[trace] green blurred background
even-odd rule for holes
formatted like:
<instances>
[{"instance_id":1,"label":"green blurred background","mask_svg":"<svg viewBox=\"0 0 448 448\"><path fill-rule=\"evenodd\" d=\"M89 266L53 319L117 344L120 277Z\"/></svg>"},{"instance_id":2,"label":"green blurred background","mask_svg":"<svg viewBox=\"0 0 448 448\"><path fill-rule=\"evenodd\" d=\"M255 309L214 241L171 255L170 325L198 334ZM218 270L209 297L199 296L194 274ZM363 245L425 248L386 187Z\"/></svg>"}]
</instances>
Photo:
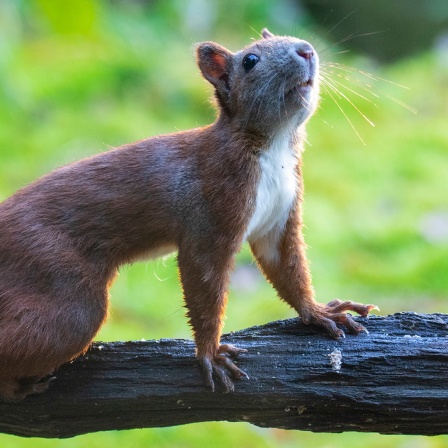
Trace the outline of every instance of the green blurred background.
<instances>
[{"instance_id":1,"label":"green blurred background","mask_svg":"<svg viewBox=\"0 0 448 448\"><path fill-rule=\"evenodd\" d=\"M388 2L365 2L342 8L348 2L240 0L91 1L0 0L0 199L56 167L124 143L154 135L207 124L215 118L208 99L212 90L201 78L194 62L194 43L212 39L236 51L267 26L273 33L293 35L310 40L320 53L327 79L319 110L308 126L308 145L304 155L306 236L317 298L324 303L336 297L378 304L383 315L409 309L421 313L448 312L448 119L448 37L442 33L448 17L448 3L435 0L421 2L427 6L410 18L408 2L388 13ZM1 447L136 447L145 446L168 447L278 447L447 447L448 437L431 438L349 433L329 435L259 428L241 423L207 423L178 427L92 434L67 440L24 439L0 434ZM123 268L112 290L111 317L98 336L99 340L145 339L191 337L185 318L174 257ZM247 247L242 248L233 277L225 330L230 331L294 315L258 273ZM370 12L361 6L373 3L378 17L372 24ZM410 43L418 32L418 48ZM397 37L409 36L407 46ZM357 109L376 125L371 127ZM342 38L347 46L333 44Z\"/></svg>"}]
</instances>

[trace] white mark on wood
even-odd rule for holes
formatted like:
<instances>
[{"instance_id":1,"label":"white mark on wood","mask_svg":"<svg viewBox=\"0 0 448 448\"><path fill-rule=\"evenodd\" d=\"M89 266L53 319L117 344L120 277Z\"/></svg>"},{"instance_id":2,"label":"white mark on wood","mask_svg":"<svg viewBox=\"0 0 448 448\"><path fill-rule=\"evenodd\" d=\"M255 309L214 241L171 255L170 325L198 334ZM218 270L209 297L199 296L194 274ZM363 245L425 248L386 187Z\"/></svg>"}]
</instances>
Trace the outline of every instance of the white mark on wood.
<instances>
[{"instance_id":1,"label":"white mark on wood","mask_svg":"<svg viewBox=\"0 0 448 448\"><path fill-rule=\"evenodd\" d=\"M340 374L342 362L342 353L340 349L335 348L332 353L328 354L328 355L330 359L330 364L332 368L332 370Z\"/></svg>"}]
</instances>

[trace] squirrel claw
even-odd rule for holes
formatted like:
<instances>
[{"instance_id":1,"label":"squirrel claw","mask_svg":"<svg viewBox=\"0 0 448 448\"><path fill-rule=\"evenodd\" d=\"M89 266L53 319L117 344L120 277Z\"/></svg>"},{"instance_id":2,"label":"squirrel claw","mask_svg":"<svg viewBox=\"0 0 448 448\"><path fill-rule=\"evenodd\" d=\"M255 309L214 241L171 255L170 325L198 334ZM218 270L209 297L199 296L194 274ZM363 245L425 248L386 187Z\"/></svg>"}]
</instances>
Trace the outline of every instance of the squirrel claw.
<instances>
[{"instance_id":1,"label":"squirrel claw","mask_svg":"<svg viewBox=\"0 0 448 448\"><path fill-rule=\"evenodd\" d=\"M245 349L242 349L230 344L222 344L218 349L218 354L221 354L227 357L237 358L241 353L245 353L249 352Z\"/></svg>"},{"instance_id":2,"label":"squirrel claw","mask_svg":"<svg viewBox=\"0 0 448 448\"><path fill-rule=\"evenodd\" d=\"M213 393L215 390L215 380L223 389L224 393L233 392L235 388L233 380L238 380L244 377L244 378L249 379L247 373L237 367L230 358L235 358L241 353L247 352L247 350L238 348L232 345L226 344L220 346L215 356L207 356L199 358L200 365L205 375L205 385L210 388Z\"/></svg>"},{"instance_id":3,"label":"squirrel claw","mask_svg":"<svg viewBox=\"0 0 448 448\"><path fill-rule=\"evenodd\" d=\"M364 332L368 334L368 330L362 325L355 321L347 311L353 311L363 317L367 316L371 310L380 310L377 306L372 304L366 305L355 302L347 301L343 301L336 299L330 302L326 305L317 304L318 307L303 313L302 320L305 324L313 324L323 327L328 334L334 339L345 338L345 333L336 325L339 324L346 328L350 334L357 334Z\"/></svg>"}]
</instances>

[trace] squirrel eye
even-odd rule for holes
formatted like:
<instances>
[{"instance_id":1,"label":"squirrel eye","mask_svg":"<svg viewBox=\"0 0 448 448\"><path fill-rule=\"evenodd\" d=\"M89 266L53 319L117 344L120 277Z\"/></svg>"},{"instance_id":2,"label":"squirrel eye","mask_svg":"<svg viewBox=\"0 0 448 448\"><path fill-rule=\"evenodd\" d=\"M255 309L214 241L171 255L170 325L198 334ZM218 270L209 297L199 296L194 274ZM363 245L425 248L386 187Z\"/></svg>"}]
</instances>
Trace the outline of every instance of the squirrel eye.
<instances>
[{"instance_id":1,"label":"squirrel eye","mask_svg":"<svg viewBox=\"0 0 448 448\"><path fill-rule=\"evenodd\" d=\"M243 59L242 63L243 69L247 72L248 72L253 69L253 68L258 62L260 58L257 55L253 54L247 54Z\"/></svg>"}]
</instances>

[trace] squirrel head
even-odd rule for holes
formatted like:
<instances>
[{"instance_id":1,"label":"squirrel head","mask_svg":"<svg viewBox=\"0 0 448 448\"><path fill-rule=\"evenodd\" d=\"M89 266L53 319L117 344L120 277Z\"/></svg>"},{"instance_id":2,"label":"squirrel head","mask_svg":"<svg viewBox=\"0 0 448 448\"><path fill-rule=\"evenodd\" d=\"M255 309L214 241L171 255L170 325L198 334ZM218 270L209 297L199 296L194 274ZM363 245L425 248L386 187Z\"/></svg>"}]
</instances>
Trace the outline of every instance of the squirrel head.
<instances>
[{"instance_id":1,"label":"squirrel head","mask_svg":"<svg viewBox=\"0 0 448 448\"><path fill-rule=\"evenodd\" d=\"M234 53L214 42L205 42L197 45L197 61L202 74L214 87L217 101L221 114L225 114L242 129L252 132L267 134L274 132L283 127L297 128L309 118L317 106L319 95L318 77L319 59L314 49L308 42L293 37L275 36L264 28L261 39Z\"/></svg>"}]
</instances>

